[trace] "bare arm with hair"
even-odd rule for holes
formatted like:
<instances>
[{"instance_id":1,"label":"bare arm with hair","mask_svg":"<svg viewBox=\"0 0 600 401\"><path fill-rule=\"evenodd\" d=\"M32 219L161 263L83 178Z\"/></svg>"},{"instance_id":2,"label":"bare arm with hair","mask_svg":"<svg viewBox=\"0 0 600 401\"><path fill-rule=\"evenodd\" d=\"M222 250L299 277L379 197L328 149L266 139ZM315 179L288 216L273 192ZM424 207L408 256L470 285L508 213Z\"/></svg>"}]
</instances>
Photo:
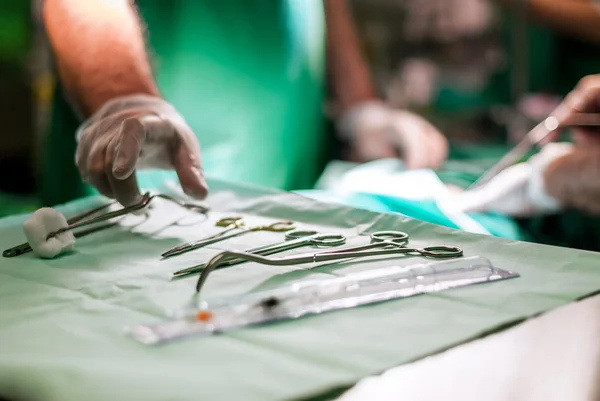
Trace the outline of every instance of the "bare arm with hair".
<instances>
[{"instance_id":1,"label":"bare arm with hair","mask_svg":"<svg viewBox=\"0 0 600 401\"><path fill-rule=\"evenodd\" d=\"M368 66L361 52L358 35L354 26L351 13L346 0L325 0L324 4L327 29L327 59L330 76L332 80L332 89L341 109L346 109L358 103L377 98Z\"/></svg>"},{"instance_id":2,"label":"bare arm with hair","mask_svg":"<svg viewBox=\"0 0 600 401\"><path fill-rule=\"evenodd\" d=\"M43 8L44 20L56 60L61 80L75 106L87 119L80 128L75 159L82 179L95 187L104 195L115 198L125 206L137 203L141 198L136 171L140 168L174 169L186 194L202 199L207 195L207 186L203 177L199 145L194 133L174 107L161 98L153 77L145 49L141 25L133 7L127 0L46 0ZM65 135L76 135L72 131Z\"/></svg>"},{"instance_id":3,"label":"bare arm with hair","mask_svg":"<svg viewBox=\"0 0 600 401\"><path fill-rule=\"evenodd\" d=\"M159 92L153 78L147 57L140 22L133 7L128 0L45 0L43 11L45 25L55 55L60 77L69 95L86 118L96 111L109 100L119 96L134 94L142 94L158 96Z\"/></svg>"}]
</instances>

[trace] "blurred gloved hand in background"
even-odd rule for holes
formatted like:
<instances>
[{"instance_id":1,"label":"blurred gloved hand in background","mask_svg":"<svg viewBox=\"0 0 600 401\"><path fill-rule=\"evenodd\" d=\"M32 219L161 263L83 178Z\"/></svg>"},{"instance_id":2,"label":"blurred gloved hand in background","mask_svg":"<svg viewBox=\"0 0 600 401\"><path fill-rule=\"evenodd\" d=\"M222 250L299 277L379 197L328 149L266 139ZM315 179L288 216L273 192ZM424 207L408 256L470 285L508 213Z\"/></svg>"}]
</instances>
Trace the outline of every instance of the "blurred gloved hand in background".
<instances>
[{"instance_id":1,"label":"blurred gloved hand in background","mask_svg":"<svg viewBox=\"0 0 600 401\"><path fill-rule=\"evenodd\" d=\"M408 111L392 109L383 102L375 101L368 101L353 107L343 113L338 121L338 126L343 138L350 144L351 152L350 158L359 162L365 162L385 158L402 156L407 169L438 168L445 162L448 152L448 146L446 138L434 127L423 118Z\"/></svg>"},{"instance_id":2,"label":"blurred gloved hand in background","mask_svg":"<svg viewBox=\"0 0 600 401\"><path fill-rule=\"evenodd\" d=\"M87 120L79 129L77 134L78 144L76 154L76 163L83 180L97 188L103 195L114 198L125 206L138 202L141 195L137 184L136 170L145 168L172 169L176 171L181 185L185 193L199 199L206 198L208 189L203 176L199 144L194 134L183 118L174 107L159 97L143 95L133 95L116 98L108 102Z\"/></svg>"},{"instance_id":3,"label":"blurred gloved hand in background","mask_svg":"<svg viewBox=\"0 0 600 401\"><path fill-rule=\"evenodd\" d=\"M546 214L551 214L560 210L562 206L559 201L549 195L546 189L545 172L552 163L572 152L575 147L569 143L552 143L547 145L537 154L533 156L526 162L517 164L508 168L500 173L489 182L482 186L459 194L452 198L450 208L457 211L466 212L495 212L514 217L528 217Z\"/></svg>"},{"instance_id":4,"label":"blurred gloved hand in background","mask_svg":"<svg viewBox=\"0 0 600 401\"><path fill-rule=\"evenodd\" d=\"M591 75L585 77L579 81L578 85L570 92L552 114L558 121L559 126L564 125L564 122L571 120L579 113L600 113L600 75ZM569 129L576 144L583 147L594 146L600 145L600 127L596 126L589 126L587 127L570 127ZM551 140L556 139L559 135L554 135Z\"/></svg>"}]
</instances>

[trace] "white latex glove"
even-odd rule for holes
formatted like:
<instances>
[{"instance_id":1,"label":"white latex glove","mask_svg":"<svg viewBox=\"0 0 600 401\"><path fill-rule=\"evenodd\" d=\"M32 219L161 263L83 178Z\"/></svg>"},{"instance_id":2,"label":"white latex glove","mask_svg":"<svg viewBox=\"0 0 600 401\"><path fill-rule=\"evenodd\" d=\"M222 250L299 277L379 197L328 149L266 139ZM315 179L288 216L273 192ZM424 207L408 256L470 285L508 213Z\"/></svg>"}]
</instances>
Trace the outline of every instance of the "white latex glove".
<instances>
[{"instance_id":1,"label":"white latex glove","mask_svg":"<svg viewBox=\"0 0 600 401\"><path fill-rule=\"evenodd\" d=\"M438 168L445 162L448 151L448 145L444 136L434 127L424 119L417 115L407 111L391 109L385 103L372 101L361 104L347 111L339 120L339 129L344 139L350 143L352 151L352 158L360 162L372 161L377 159L397 157L399 152L402 157L407 169Z\"/></svg>"},{"instance_id":2,"label":"white latex glove","mask_svg":"<svg viewBox=\"0 0 600 401\"><path fill-rule=\"evenodd\" d=\"M185 193L199 199L205 198L208 190L202 171L199 144L194 134L183 118L172 105L160 98L146 95L133 95L116 98L108 102L84 123L79 129L77 134L78 144L76 154L76 163L83 180L97 188L102 194L116 199L125 206L138 202L141 198L135 174L137 168L175 169L181 185Z\"/></svg>"},{"instance_id":3,"label":"white latex glove","mask_svg":"<svg viewBox=\"0 0 600 401\"><path fill-rule=\"evenodd\" d=\"M458 195L452 199L450 207L454 210L465 212L495 212L514 217L528 217L553 213L561 210L561 205L545 191L544 174L548 166L557 159L573 151L573 145L568 143L551 143L543 147L539 153L533 156L526 162L512 166L503 171L486 184L482 186Z\"/></svg>"}]
</instances>

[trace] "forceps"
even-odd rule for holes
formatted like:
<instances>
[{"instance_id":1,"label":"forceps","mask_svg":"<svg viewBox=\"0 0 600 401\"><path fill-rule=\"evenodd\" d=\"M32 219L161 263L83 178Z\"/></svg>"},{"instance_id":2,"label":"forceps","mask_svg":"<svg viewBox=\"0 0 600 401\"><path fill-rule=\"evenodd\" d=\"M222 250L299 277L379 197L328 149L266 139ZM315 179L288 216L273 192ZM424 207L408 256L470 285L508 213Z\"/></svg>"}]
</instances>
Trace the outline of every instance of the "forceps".
<instances>
[{"instance_id":1,"label":"forceps","mask_svg":"<svg viewBox=\"0 0 600 401\"><path fill-rule=\"evenodd\" d=\"M245 251L247 253L265 256L309 245L318 246L325 246L329 247L343 245L346 241L346 237L341 234L319 233L317 231L297 230L293 230L285 233L286 241L270 245L250 249ZM177 271L173 273L173 278L181 278L201 272L205 268L206 264L203 264ZM246 262L245 260L238 258L221 263L219 267L230 266Z\"/></svg>"},{"instance_id":2,"label":"forceps","mask_svg":"<svg viewBox=\"0 0 600 401\"><path fill-rule=\"evenodd\" d=\"M212 258L205 266L196 284L196 292L199 293L209 274L216 268L232 259L239 259L269 265L281 266L328 261L369 256L402 255L415 255L433 258L454 258L463 256L463 251L460 247L442 245L419 248L407 248L406 244L409 237L407 233L396 231L381 231L370 234L371 244L366 245L330 251L277 258L268 258L263 256L241 252L225 251ZM384 248L377 250L369 250L374 248Z\"/></svg>"},{"instance_id":3,"label":"forceps","mask_svg":"<svg viewBox=\"0 0 600 401\"><path fill-rule=\"evenodd\" d=\"M488 182L504 170L517 162L525 156L533 147L537 145L559 128L595 126L600 126L600 114L596 113L580 113L564 121L560 125L557 118L553 116L548 117L531 130L514 148L507 153L493 166L482 175L466 189L472 190Z\"/></svg>"},{"instance_id":4,"label":"forceps","mask_svg":"<svg viewBox=\"0 0 600 401\"><path fill-rule=\"evenodd\" d=\"M221 219L215 224L226 229L214 235L198 240L186 243L175 247L160 255L165 258L180 254L202 247L227 239L239 236L251 232L261 231L280 232L285 232L295 229L295 224L291 221L282 221L266 225L247 227L246 222L240 217L231 217ZM237 229L241 230L230 234L226 233Z\"/></svg>"},{"instance_id":5,"label":"forceps","mask_svg":"<svg viewBox=\"0 0 600 401\"><path fill-rule=\"evenodd\" d=\"M67 231L105 221L143 209L148 206L151 201L156 198L161 198L173 202L186 209L197 211L204 214L208 212L209 208L203 205L182 202L173 197L163 194L158 194L150 195L150 193L145 193L139 202L127 207L95 217L89 218L88 217L110 207L118 202L114 201L96 208L77 216L73 217L67 221L69 226L48 234L48 238L50 238ZM24 243L9 249L3 251L3 257L15 257L33 250L28 243ZM92 233L114 225L117 223L110 223L106 225L74 233L75 237L79 238Z\"/></svg>"}]
</instances>

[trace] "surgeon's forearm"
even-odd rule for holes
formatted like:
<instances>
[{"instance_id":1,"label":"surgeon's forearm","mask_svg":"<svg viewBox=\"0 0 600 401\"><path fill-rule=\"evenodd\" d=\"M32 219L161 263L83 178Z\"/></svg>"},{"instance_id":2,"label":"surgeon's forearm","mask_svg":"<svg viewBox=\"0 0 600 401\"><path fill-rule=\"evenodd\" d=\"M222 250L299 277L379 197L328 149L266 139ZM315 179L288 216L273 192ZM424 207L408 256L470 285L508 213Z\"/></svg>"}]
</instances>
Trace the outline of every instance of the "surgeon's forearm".
<instances>
[{"instance_id":1,"label":"surgeon's forearm","mask_svg":"<svg viewBox=\"0 0 600 401\"><path fill-rule=\"evenodd\" d=\"M569 207L578 209L596 215L600 215L600 148L596 149L579 149L569 155L559 158L549 166L545 173L545 185L548 193L564 205Z\"/></svg>"},{"instance_id":2,"label":"surgeon's forearm","mask_svg":"<svg viewBox=\"0 0 600 401\"><path fill-rule=\"evenodd\" d=\"M361 52L358 36L354 27L351 13L346 0L324 0L327 30L327 57L329 73L332 85L333 93L339 105L342 110L349 108L358 103L376 98L376 93L367 64Z\"/></svg>"},{"instance_id":3,"label":"surgeon's forearm","mask_svg":"<svg viewBox=\"0 0 600 401\"><path fill-rule=\"evenodd\" d=\"M575 36L583 40L600 43L600 4L594 4L594 0L495 0L500 3L504 4L513 9L525 3L528 3L528 12L532 18L558 31Z\"/></svg>"},{"instance_id":4,"label":"surgeon's forearm","mask_svg":"<svg viewBox=\"0 0 600 401\"><path fill-rule=\"evenodd\" d=\"M89 116L110 99L119 96L137 93L141 94L158 95L158 90L154 81L146 53L142 31L134 9L127 0L45 0L43 12L47 32L55 55L60 76L71 99L85 116Z\"/></svg>"}]
</instances>

